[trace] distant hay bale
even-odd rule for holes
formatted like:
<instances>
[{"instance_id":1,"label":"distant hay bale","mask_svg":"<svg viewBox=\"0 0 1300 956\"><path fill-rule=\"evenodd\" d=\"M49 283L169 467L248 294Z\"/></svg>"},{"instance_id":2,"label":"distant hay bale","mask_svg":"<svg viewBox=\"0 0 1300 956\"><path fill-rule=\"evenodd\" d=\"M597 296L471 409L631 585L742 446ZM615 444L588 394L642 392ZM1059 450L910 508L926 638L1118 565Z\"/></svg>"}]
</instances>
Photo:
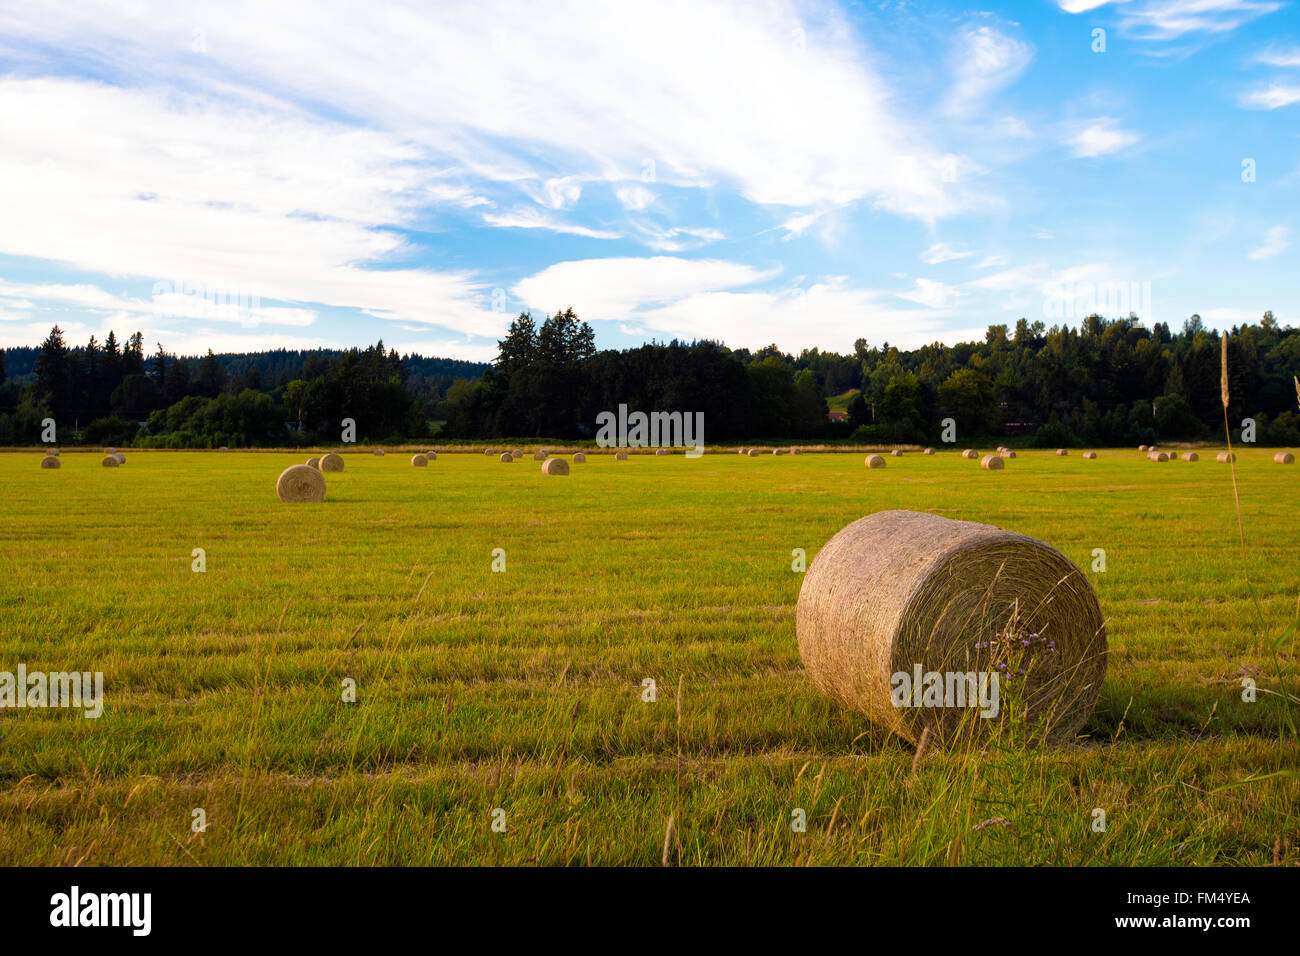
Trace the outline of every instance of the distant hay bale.
<instances>
[{"instance_id":1,"label":"distant hay bale","mask_svg":"<svg viewBox=\"0 0 1300 956\"><path fill-rule=\"evenodd\" d=\"M817 689L912 743L926 733L940 747L991 729L999 718L982 719L966 693L964 707L949 675L999 674L999 695L1007 693L1001 677L1008 674L1025 708L1001 706L998 717L1022 719L1048 742L1072 740L1095 707L1105 673L1107 648L1104 620L1096 597L1084 574L1060 552L1042 541L995 527L909 511L882 511L854 522L829 539L806 572L797 605L797 640L804 671ZM896 674L918 674L938 674L949 697L936 706L919 706L922 687L901 705L895 702Z\"/></svg>"},{"instance_id":2,"label":"distant hay bale","mask_svg":"<svg viewBox=\"0 0 1300 956\"><path fill-rule=\"evenodd\" d=\"M340 455L333 453L328 453L320 457L318 468L320 472L324 473L333 472L342 472L344 469L344 459Z\"/></svg>"},{"instance_id":3,"label":"distant hay bale","mask_svg":"<svg viewBox=\"0 0 1300 956\"><path fill-rule=\"evenodd\" d=\"M973 449L965 449L960 456L964 459L975 459L979 457L977 452Z\"/></svg>"},{"instance_id":4,"label":"distant hay bale","mask_svg":"<svg viewBox=\"0 0 1300 956\"><path fill-rule=\"evenodd\" d=\"M378 449L374 449L373 454L376 456L385 456L385 450L381 448L376 448Z\"/></svg>"},{"instance_id":5,"label":"distant hay bale","mask_svg":"<svg viewBox=\"0 0 1300 956\"><path fill-rule=\"evenodd\" d=\"M738 449L738 454L741 455L745 455L748 451L743 447Z\"/></svg>"},{"instance_id":6,"label":"distant hay bale","mask_svg":"<svg viewBox=\"0 0 1300 956\"><path fill-rule=\"evenodd\" d=\"M1140 452L1148 452L1149 450L1148 445L1142 444L1137 447Z\"/></svg>"},{"instance_id":7,"label":"distant hay bale","mask_svg":"<svg viewBox=\"0 0 1300 956\"><path fill-rule=\"evenodd\" d=\"M424 455L420 454L416 454L411 457L410 462L413 467L427 467L428 461Z\"/></svg>"},{"instance_id":8,"label":"distant hay bale","mask_svg":"<svg viewBox=\"0 0 1300 956\"><path fill-rule=\"evenodd\" d=\"M550 457L550 450L547 448L540 448L539 453L545 457Z\"/></svg>"},{"instance_id":9,"label":"distant hay bale","mask_svg":"<svg viewBox=\"0 0 1300 956\"><path fill-rule=\"evenodd\" d=\"M1230 452L1226 452L1221 452L1216 455L1216 461L1219 463L1235 463L1235 454Z\"/></svg>"},{"instance_id":10,"label":"distant hay bale","mask_svg":"<svg viewBox=\"0 0 1300 956\"><path fill-rule=\"evenodd\" d=\"M59 457L51 455L44 455L39 466L43 469L56 469L61 467L61 463Z\"/></svg>"},{"instance_id":11,"label":"distant hay bale","mask_svg":"<svg viewBox=\"0 0 1300 956\"><path fill-rule=\"evenodd\" d=\"M1148 453L1149 460L1160 463L1166 462L1169 460L1166 452L1153 451Z\"/></svg>"},{"instance_id":12,"label":"distant hay bale","mask_svg":"<svg viewBox=\"0 0 1300 956\"><path fill-rule=\"evenodd\" d=\"M790 450L790 455L800 455L803 453L801 448L794 448Z\"/></svg>"},{"instance_id":13,"label":"distant hay bale","mask_svg":"<svg viewBox=\"0 0 1300 956\"><path fill-rule=\"evenodd\" d=\"M624 461L628 460L628 454L625 450L621 450L616 451L614 455L614 460L619 461Z\"/></svg>"},{"instance_id":14,"label":"distant hay bale","mask_svg":"<svg viewBox=\"0 0 1300 956\"><path fill-rule=\"evenodd\" d=\"M544 475L568 475L570 471L568 462L560 458L547 458L544 463L541 470Z\"/></svg>"},{"instance_id":15,"label":"distant hay bale","mask_svg":"<svg viewBox=\"0 0 1300 956\"><path fill-rule=\"evenodd\" d=\"M485 456L490 456L496 454L493 450L489 448L485 448L483 452Z\"/></svg>"},{"instance_id":16,"label":"distant hay bale","mask_svg":"<svg viewBox=\"0 0 1300 956\"><path fill-rule=\"evenodd\" d=\"M1082 458L1086 460L1093 460L1097 458L1097 454L1091 451L1083 452Z\"/></svg>"},{"instance_id":17,"label":"distant hay bale","mask_svg":"<svg viewBox=\"0 0 1300 956\"><path fill-rule=\"evenodd\" d=\"M533 454L533 460L538 461L545 461L546 457L541 451L538 451Z\"/></svg>"},{"instance_id":18,"label":"distant hay bale","mask_svg":"<svg viewBox=\"0 0 1300 956\"><path fill-rule=\"evenodd\" d=\"M103 453L107 455L111 455L116 453L117 449L112 447L108 447L103 449Z\"/></svg>"},{"instance_id":19,"label":"distant hay bale","mask_svg":"<svg viewBox=\"0 0 1300 956\"><path fill-rule=\"evenodd\" d=\"M1003 470L1005 467L1005 460L1002 455L993 454L989 454L981 457L981 468L987 470Z\"/></svg>"},{"instance_id":20,"label":"distant hay bale","mask_svg":"<svg viewBox=\"0 0 1300 956\"><path fill-rule=\"evenodd\" d=\"M1016 457L1016 451L1009 449L1004 449L997 453L997 457L1008 460L1015 459Z\"/></svg>"},{"instance_id":21,"label":"distant hay bale","mask_svg":"<svg viewBox=\"0 0 1300 956\"><path fill-rule=\"evenodd\" d=\"M228 446L220 446L217 450L218 452L225 453L229 451Z\"/></svg>"},{"instance_id":22,"label":"distant hay bale","mask_svg":"<svg viewBox=\"0 0 1300 956\"><path fill-rule=\"evenodd\" d=\"M1171 451L1167 453L1170 461L1179 460L1179 452L1175 451Z\"/></svg>"},{"instance_id":23,"label":"distant hay bale","mask_svg":"<svg viewBox=\"0 0 1300 956\"><path fill-rule=\"evenodd\" d=\"M870 469L879 468L884 468L886 465L885 459L879 454L871 454L866 457L864 463L866 467Z\"/></svg>"},{"instance_id":24,"label":"distant hay bale","mask_svg":"<svg viewBox=\"0 0 1300 956\"><path fill-rule=\"evenodd\" d=\"M1288 465L1294 463L1294 456L1288 452L1278 452L1272 457L1275 463Z\"/></svg>"},{"instance_id":25,"label":"distant hay bale","mask_svg":"<svg viewBox=\"0 0 1300 956\"><path fill-rule=\"evenodd\" d=\"M306 464L310 467L316 468L318 471L320 468L320 456L308 458Z\"/></svg>"},{"instance_id":26,"label":"distant hay bale","mask_svg":"<svg viewBox=\"0 0 1300 956\"><path fill-rule=\"evenodd\" d=\"M671 450L664 448L660 448L654 453L658 456L662 456L671 455Z\"/></svg>"},{"instance_id":27,"label":"distant hay bale","mask_svg":"<svg viewBox=\"0 0 1300 956\"><path fill-rule=\"evenodd\" d=\"M431 450L425 453L426 461L432 462L437 460L437 453Z\"/></svg>"},{"instance_id":28,"label":"distant hay bale","mask_svg":"<svg viewBox=\"0 0 1300 956\"><path fill-rule=\"evenodd\" d=\"M578 452L573 455L573 463L586 463L586 456L583 452Z\"/></svg>"},{"instance_id":29,"label":"distant hay bale","mask_svg":"<svg viewBox=\"0 0 1300 956\"><path fill-rule=\"evenodd\" d=\"M320 502L325 498L326 482L321 472L306 465L292 465L284 470L277 480L276 491L280 500L287 503Z\"/></svg>"},{"instance_id":30,"label":"distant hay bale","mask_svg":"<svg viewBox=\"0 0 1300 956\"><path fill-rule=\"evenodd\" d=\"M1056 456L1068 456L1068 449L1059 448L1055 452Z\"/></svg>"},{"instance_id":31,"label":"distant hay bale","mask_svg":"<svg viewBox=\"0 0 1300 956\"><path fill-rule=\"evenodd\" d=\"M45 455L50 456L59 457L61 453L58 448L51 448L46 450Z\"/></svg>"},{"instance_id":32,"label":"distant hay bale","mask_svg":"<svg viewBox=\"0 0 1300 956\"><path fill-rule=\"evenodd\" d=\"M752 448L747 451L747 456L752 457L757 457L759 454L759 450Z\"/></svg>"},{"instance_id":33,"label":"distant hay bale","mask_svg":"<svg viewBox=\"0 0 1300 956\"><path fill-rule=\"evenodd\" d=\"M105 455L102 459L101 463L102 467L110 467L114 468L118 467L120 463L115 455Z\"/></svg>"},{"instance_id":34,"label":"distant hay bale","mask_svg":"<svg viewBox=\"0 0 1300 956\"><path fill-rule=\"evenodd\" d=\"M1195 462L1199 461L1199 457L1197 453L1193 452L1188 452L1183 456L1183 460L1187 462Z\"/></svg>"},{"instance_id":35,"label":"distant hay bale","mask_svg":"<svg viewBox=\"0 0 1300 956\"><path fill-rule=\"evenodd\" d=\"M772 454L778 456L784 454L783 450L779 448L772 449Z\"/></svg>"},{"instance_id":36,"label":"distant hay bale","mask_svg":"<svg viewBox=\"0 0 1300 956\"><path fill-rule=\"evenodd\" d=\"M891 457L900 457L903 455L903 451L900 449L895 449L891 451Z\"/></svg>"},{"instance_id":37,"label":"distant hay bale","mask_svg":"<svg viewBox=\"0 0 1300 956\"><path fill-rule=\"evenodd\" d=\"M924 455L935 455L935 450L931 447L926 447L923 452Z\"/></svg>"},{"instance_id":38,"label":"distant hay bale","mask_svg":"<svg viewBox=\"0 0 1300 956\"><path fill-rule=\"evenodd\" d=\"M1159 451L1158 445L1151 445L1147 447L1149 452L1155 452Z\"/></svg>"},{"instance_id":39,"label":"distant hay bale","mask_svg":"<svg viewBox=\"0 0 1300 956\"><path fill-rule=\"evenodd\" d=\"M499 461L505 463L509 463L514 461L514 456L509 452L503 452L499 457Z\"/></svg>"}]
</instances>

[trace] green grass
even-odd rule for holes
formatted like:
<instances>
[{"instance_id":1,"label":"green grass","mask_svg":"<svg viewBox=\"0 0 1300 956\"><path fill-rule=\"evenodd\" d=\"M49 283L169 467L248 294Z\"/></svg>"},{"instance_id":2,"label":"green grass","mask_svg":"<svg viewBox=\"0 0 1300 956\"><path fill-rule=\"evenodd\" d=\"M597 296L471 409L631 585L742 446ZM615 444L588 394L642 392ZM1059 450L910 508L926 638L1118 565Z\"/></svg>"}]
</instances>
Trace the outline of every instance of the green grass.
<instances>
[{"instance_id":1,"label":"green grass","mask_svg":"<svg viewBox=\"0 0 1300 956\"><path fill-rule=\"evenodd\" d=\"M96 721L65 710L0 710L0 862L47 864L656 864L709 864L1294 864L1300 861L1298 706L1270 694L1244 704L1237 681L1249 672L1267 689L1300 688L1295 624L1300 607L1300 468L1273 465L1270 450L1244 450L1236 467L1248 548L1240 549L1228 467L1209 460L1154 465L1134 450L1101 451L1098 461L1026 451L997 474L948 452L907 455L869 472L858 455L591 458L566 478L544 478L530 456L507 466L478 454L442 455L425 470L409 467L408 454L350 455L322 505L282 505L273 494L277 474L309 453L131 452L120 470L100 468L100 455L65 451L61 470L41 470L33 453L0 455L0 669L104 671L106 712ZM883 508L907 508L1000 525L1049 541L1086 570L1103 547L1108 570L1091 576L1109 622L1110 664L1098 708L1076 745L1029 753L993 744L981 753L915 753L816 693L800 670L793 618L802 575L791 571L791 549L815 551L849 521ZM341 702L342 679L357 680L358 703ZM207 573L191 572L192 548L206 549ZM641 702L643 678L657 681L658 702ZM207 832L191 832L193 809L206 811ZM791 832L793 809L806 811L807 832ZM506 549L506 572L491 572L494 548ZM490 829L496 807L506 810L506 832ZM1094 807L1106 811L1106 831L1092 831Z\"/></svg>"}]
</instances>

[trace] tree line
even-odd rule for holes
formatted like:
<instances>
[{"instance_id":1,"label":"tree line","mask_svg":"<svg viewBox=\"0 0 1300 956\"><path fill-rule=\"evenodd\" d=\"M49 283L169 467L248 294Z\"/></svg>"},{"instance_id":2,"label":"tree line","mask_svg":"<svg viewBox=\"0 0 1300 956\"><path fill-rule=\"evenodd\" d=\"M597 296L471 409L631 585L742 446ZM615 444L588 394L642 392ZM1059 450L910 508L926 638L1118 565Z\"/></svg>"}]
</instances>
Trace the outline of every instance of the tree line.
<instances>
[{"instance_id":1,"label":"tree line","mask_svg":"<svg viewBox=\"0 0 1300 956\"><path fill-rule=\"evenodd\" d=\"M594 331L569 308L539 320L524 312L511 323L490 365L399 354L380 343L364 349L269 352L177 357L159 347L146 356L141 334L69 348L57 325L39 348L0 352L0 444L35 442L43 419L55 418L62 440L121 445L194 447L337 443L343 418L354 419L359 441L521 438L590 439L600 412L617 410L704 412L706 441L798 440L936 444L946 418L954 420L961 443L1023 434L1038 445L1126 445L1221 436L1220 337L1193 314L1176 333L1166 324L1088 316L1078 328L1027 321L989 327L983 341L905 349L859 339L849 355L812 349L791 356L772 345L752 352L711 341L652 343L621 350L596 350ZM1260 321L1232 328L1228 340L1231 425L1253 417L1262 444L1300 445L1294 378L1300 366L1300 332L1264 314ZM829 415L831 398L844 408L843 416Z\"/></svg>"}]
</instances>

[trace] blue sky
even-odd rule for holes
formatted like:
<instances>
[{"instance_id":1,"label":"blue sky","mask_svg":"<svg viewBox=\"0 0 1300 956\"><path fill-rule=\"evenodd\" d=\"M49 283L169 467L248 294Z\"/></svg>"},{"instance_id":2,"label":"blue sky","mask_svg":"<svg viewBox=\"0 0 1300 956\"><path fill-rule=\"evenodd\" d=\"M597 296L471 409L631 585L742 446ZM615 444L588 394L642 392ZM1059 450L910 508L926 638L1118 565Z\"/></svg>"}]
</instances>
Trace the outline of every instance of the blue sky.
<instances>
[{"instance_id":1,"label":"blue sky","mask_svg":"<svg viewBox=\"0 0 1300 956\"><path fill-rule=\"evenodd\" d=\"M907 346L980 337L989 323L1076 321L1093 309L1179 325L1194 311L1221 328L1273 311L1282 324L1300 325L1300 13L1285 0L1075 0L962 7L926 3L644 3L106 4L71 1L0 9L0 345L36 344L56 321L74 342L139 330L172 352L361 345L380 339L405 351L487 360L512 316L573 306L607 348L675 338L716 338L733 347L850 350L856 337Z\"/></svg>"}]
</instances>

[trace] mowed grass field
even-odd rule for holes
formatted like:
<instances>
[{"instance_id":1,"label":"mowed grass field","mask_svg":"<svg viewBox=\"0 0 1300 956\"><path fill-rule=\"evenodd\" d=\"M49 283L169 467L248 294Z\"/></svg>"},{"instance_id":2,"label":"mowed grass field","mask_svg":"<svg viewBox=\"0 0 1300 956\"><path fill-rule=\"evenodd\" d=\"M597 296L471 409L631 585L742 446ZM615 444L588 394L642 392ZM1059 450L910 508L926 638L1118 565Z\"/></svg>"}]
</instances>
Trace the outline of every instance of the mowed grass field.
<instances>
[{"instance_id":1,"label":"mowed grass field","mask_svg":"<svg viewBox=\"0 0 1300 956\"><path fill-rule=\"evenodd\" d=\"M1101 450L1097 461L1027 451L993 474L951 451L889 459L885 470L866 470L861 454L590 457L567 477L544 477L530 455L509 465L479 454L443 454L425 470L409 466L409 453L350 453L321 505L283 505L274 494L279 471L310 453L135 452L119 470L100 467L101 454L64 451L61 470L40 470L35 452L0 454L0 669L103 671L106 709L97 721L68 710L0 710L0 862L7 864L681 864L805 864L1294 865L1300 861L1300 705L1264 691L1300 693L1300 467L1274 465L1270 449L1244 449L1236 468L1247 547L1241 549L1229 470L1204 451L1200 462L1152 463L1135 450ZM795 608L803 575L791 570L793 548L814 554L839 528L872 511L901 507L998 525L1051 542L1090 574L1109 624L1110 664L1096 712L1072 746L920 754L815 692L796 653ZM1258 680L1258 701L1242 701L1241 677ZM193 548L206 550L206 573L191 570ZM1095 548L1105 549L1106 572L1090 572ZM356 680L357 702L342 701L344 679ZM493 549L505 550L505 572L493 572ZM657 701L643 701L645 679L656 682Z\"/></svg>"}]
</instances>

